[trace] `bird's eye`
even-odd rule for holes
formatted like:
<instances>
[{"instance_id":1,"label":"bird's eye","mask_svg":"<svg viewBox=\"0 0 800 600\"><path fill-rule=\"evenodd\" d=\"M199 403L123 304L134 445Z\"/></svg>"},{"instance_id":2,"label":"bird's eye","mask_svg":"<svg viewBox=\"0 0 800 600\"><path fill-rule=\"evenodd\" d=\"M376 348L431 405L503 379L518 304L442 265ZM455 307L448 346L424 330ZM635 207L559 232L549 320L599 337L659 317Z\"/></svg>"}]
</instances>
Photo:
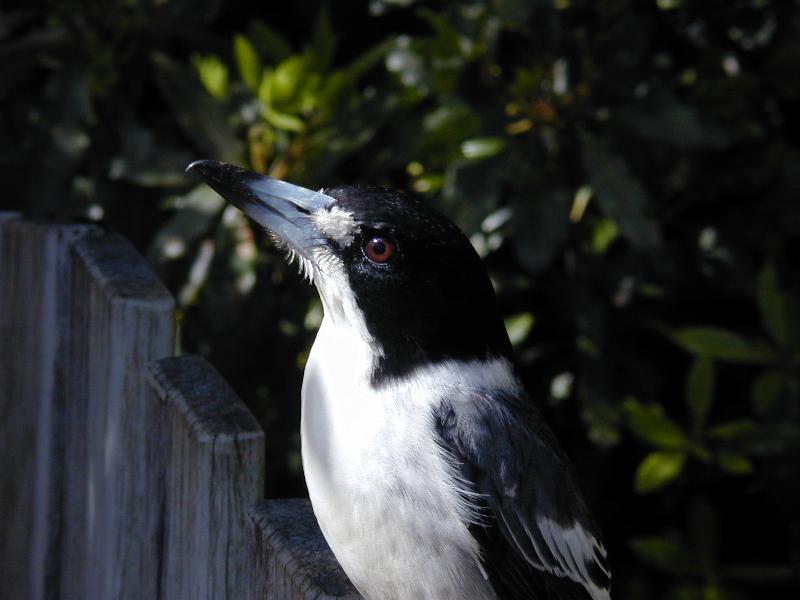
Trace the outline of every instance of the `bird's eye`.
<instances>
[{"instance_id":1,"label":"bird's eye","mask_svg":"<svg viewBox=\"0 0 800 600\"><path fill-rule=\"evenodd\" d=\"M383 264L392 260L396 253L396 246L393 242L386 238L376 236L369 239L364 246L364 254L372 263Z\"/></svg>"}]
</instances>

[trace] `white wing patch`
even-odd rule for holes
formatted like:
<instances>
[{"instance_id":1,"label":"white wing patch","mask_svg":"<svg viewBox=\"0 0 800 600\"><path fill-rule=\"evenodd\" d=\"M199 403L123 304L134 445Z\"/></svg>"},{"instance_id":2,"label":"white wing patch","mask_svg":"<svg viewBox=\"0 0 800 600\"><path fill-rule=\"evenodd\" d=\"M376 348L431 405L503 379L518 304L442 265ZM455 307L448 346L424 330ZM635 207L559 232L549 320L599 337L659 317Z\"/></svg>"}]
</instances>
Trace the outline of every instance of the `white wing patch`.
<instances>
[{"instance_id":1,"label":"white wing patch","mask_svg":"<svg viewBox=\"0 0 800 600\"><path fill-rule=\"evenodd\" d=\"M603 564L604 560L595 560L598 554L605 560L607 554L605 548L591 535L586 532L578 523L566 528L554 521L545 517L536 520L550 553L556 560L558 564L552 566L540 558L541 565L534 565L559 576L566 577L584 586L594 600L610 600L609 590L598 587L594 582L587 569L587 564L594 563L606 576L610 577L610 573ZM538 555L542 552L533 543ZM525 523L524 518L519 514L520 522ZM534 538L528 531L529 539L533 542ZM531 562L530 557L526 557L527 561Z\"/></svg>"}]
</instances>

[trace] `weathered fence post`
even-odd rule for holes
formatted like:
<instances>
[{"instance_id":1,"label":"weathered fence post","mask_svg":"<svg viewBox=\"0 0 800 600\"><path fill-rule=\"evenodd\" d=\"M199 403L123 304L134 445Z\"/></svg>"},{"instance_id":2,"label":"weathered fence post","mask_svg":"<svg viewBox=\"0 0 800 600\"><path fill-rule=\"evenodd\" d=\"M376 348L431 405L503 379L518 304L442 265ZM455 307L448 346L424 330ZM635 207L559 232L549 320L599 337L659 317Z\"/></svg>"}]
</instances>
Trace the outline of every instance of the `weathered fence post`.
<instances>
[{"instance_id":1,"label":"weathered fence post","mask_svg":"<svg viewBox=\"0 0 800 600\"><path fill-rule=\"evenodd\" d=\"M160 525L159 559L162 565L159 584L160 599L184 599L245 600L249 588L248 531L247 509L263 497L264 475L264 434L254 417L230 387L204 359L196 356L183 356L160 360L151 367L151 382L158 397L163 403L151 448L151 463L163 465L162 501L158 510Z\"/></svg>"},{"instance_id":2,"label":"weathered fence post","mask_svg":"<svg viewBox=\"0 0 800 600\"><path fill-rule=\"evenodd\" d=\"M65 517L65 539L61 585L63 598L131 599L156 598L158 571L156 526L150 500L158 494L156 478L147 470L147 452L151 424L155 420L146 377L147 366L152 360L170 355L174 347L174 302L166 289L128 242L116 235L89 235L73 243L72 265L71 359L68 392L72 409L68 426L67 480L75 483L68 491L69 503ZM85 551L77 550L85 539Z\"/></svg>"},{"instance_id":3,"label":"weathered fence post","mask_svg":"<svg viewBox=\"0 0 800 600\"><path fill-rule=\"evenodd\" d=\"M254 570L252 598L277 598L289 600L356 600L360 597L333 556L319 529L309 501L305 499L267 500L249 512L253 523L254 546L251 550Z\"/></svg>"},{"instance_id":4,"label":"weathered fence post","mask_svg":"<svg viewBox=\"0 0 800 600\"><path fill-rule=\"evenodd\" d=\"M84 226L57 226L28 223L9 213L0 215L0 482L0 598L43 598L46 589L58 575L58 557L54 556L61 523L56 505L63 492L63 395L59 386L68 362L66 325L69 311L70 247L72 241L97 230Z\"/></svg>"}]
</instances>

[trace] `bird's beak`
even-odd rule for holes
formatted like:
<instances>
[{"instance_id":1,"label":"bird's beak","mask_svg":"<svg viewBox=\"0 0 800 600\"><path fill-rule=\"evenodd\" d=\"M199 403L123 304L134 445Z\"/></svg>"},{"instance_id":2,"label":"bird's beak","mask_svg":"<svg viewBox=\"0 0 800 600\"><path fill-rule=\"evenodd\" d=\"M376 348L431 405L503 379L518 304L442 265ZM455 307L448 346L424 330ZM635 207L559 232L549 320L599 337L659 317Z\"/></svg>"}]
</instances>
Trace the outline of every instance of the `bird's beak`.
<instances>
[{"instance_id":1,"label":"bird's beak","mask_svg":"<svg viewBox=\"0 0 800 600\"><path fill-rule=\"evenodd\" d=\"M199 174L209 186L255 221L270 231L293 250L307 259L312 259L311 250L321 242L321 234L315 226L311 217L318 211L329 206L336 201L327 195L249 171L236 166L212 160L199 160L190 164L185 171Z\"/></svg>"}]
</instances>

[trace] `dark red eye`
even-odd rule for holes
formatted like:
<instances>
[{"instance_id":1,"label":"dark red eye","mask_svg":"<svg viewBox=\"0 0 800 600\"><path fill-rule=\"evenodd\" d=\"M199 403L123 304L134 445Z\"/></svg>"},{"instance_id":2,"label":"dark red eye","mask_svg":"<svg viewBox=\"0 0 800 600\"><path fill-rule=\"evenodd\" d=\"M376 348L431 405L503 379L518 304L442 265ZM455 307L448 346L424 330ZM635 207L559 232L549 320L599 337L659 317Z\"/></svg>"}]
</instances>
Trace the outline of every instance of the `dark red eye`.
<instances>
[{"instance_id":1,"label":"dark red eye","mask_svg":"<svg viewBox=\"0 0 800 600\"><path fill-rule=\"evenodd\" d=\"M371 237L364 246L364 252L366 256L371 262L380 264L388 262L393 258L396 253L396 247L394 243L386 238L380 237Z\"/></svg>"}]
</instances>

